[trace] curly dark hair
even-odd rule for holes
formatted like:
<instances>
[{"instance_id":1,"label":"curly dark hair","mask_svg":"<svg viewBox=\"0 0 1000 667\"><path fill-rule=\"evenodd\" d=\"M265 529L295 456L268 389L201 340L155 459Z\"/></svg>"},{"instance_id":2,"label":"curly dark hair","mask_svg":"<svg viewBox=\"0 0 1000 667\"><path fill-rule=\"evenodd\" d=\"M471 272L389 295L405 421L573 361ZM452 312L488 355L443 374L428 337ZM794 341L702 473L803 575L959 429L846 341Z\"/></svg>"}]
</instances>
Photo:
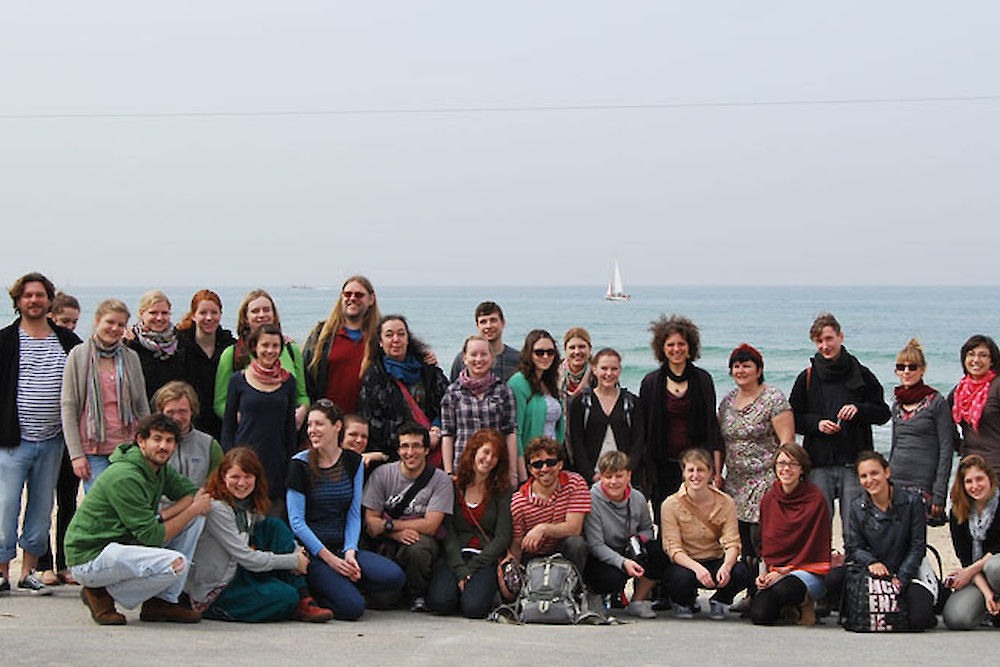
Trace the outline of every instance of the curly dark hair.
<instances>
[{"instance_id":1,"label":"curly dark hair","mask_svg":"<svg viewBox=\"0 0 1000 667\"><path fill-rule=\"evenodd\" d=\"M541 329L534 329L527 334L520 354L517 370L521 372L530 385L533 395L547 393L554 397L559 397L558 380L558 368L561 361L558 346L554 338L548 331ZM546 338L552 342L554 350L554 356L552 364L543 373L540 380L536 377L533 350L535 344L542 338Z\"/></svg>"},{"instance_id":2,"label":"curly dark hair","mask_svg":"<svg viewBox=\"0 0 1000 667\"><path fill-rule=\"evenodd\" d=\"M666 362L666 356L663 350L665 340L675 333L680 333L688 343L689 351L689 361L696 361L700 356L700 333L698 327L688 317L681 315L672 314L668 317L662 314L658 319L651 322L648 329L653 335L651 347L657 360L662 364Z\"/></svg>"}]
</instances>

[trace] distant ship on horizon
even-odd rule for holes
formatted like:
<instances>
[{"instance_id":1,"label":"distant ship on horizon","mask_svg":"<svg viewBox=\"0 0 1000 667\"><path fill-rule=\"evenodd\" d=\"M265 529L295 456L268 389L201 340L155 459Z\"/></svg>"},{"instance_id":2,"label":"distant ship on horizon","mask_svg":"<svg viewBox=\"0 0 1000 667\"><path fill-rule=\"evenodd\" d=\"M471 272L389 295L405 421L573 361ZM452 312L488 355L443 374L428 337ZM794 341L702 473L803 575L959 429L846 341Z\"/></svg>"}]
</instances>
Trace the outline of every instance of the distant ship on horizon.
<instances>
[{"instance_id":1,"label":"distant ship on horizon","mask_svg":"<svg viewBox=\"0 0 1000 667\"><path fill-rule=\"evenodd\" d=\"M611 301L626 301L630 300L630 295L624 292L624 287L618 262L616 258L614 265L611 279L608 286L608 290L604 299Z\"/></svg>"}]
</instances>

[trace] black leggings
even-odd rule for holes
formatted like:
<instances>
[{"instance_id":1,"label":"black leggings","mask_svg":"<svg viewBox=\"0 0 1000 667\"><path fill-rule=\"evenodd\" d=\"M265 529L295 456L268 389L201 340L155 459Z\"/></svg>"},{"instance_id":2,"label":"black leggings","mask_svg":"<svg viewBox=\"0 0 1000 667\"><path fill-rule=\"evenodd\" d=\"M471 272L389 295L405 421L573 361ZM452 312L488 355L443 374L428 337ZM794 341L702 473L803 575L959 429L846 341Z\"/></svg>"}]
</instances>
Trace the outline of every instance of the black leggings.
<instances>
[{"instance_id":1,"label":"black leggings","mask_svg":"<svg viewBox=\"0 0 1000 667\"><path fill-rule=\"evenodd\" d=\"M760 524L739 520L738 526L741 543L741 560L746 565L751 577L751 582L746 591L752 599L756 594L756 587L753 582L757 575L760 567Z\"/></svg>"},{"instance_id":2,"label":"black leggings","mask_svg":"<svg viewBox=\"0 0 1000 667\"><path fill-rule=\"evenodd\" d=\"M805 599L808 591L804 583L797 577L790 575L786 575L769 587L762 590L757 591L752 600L750 608L750 617L752 622L757 625L774 625L779 619L783 608L800 605Z\"/></svg>"},{"instance_id":3,"label":"black leggings","mask_svg":"<svg viewBox=\"0 0 1000 667\"><path fill-rule=\"evenodd\" d=\"M904 592L906 599L908 620L911 631L921 631L936 627L938 621L933 609L934 603L933 594L921 585L910 582L905 585ZM826 579L827 599L833 608L839 608L846 571L845 567L837 567L831 569Z\"/></svg>"}]
</instances>

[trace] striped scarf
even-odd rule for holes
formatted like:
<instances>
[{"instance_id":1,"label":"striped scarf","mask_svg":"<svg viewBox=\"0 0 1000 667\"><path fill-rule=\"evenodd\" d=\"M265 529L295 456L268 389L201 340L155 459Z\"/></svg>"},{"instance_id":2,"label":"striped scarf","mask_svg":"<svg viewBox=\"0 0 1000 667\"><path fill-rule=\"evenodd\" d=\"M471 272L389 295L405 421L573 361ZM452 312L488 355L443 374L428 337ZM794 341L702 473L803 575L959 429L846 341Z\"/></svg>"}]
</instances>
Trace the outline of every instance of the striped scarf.
<instances>
[{"instance_id":1,"label":"striped scarf","mask_svg":"<svg viewBox=\"0 0 1000 667\"><path fill-rule=\"evenodd\" d=\"M132 382L125 368L123 346L121 340L111 346L105 346L95 334L88 340L89 352L87 373L85 405L86 409L86 433L88 441L95 443L104 443L106 439L106 423L104 417L104 402L99 374L99 359L104 358L113 359L116 370L116 388L119 413L122 423L126 426L132 426L134 419L130 397L130 386Z\"/></svg>"}]
</instances>

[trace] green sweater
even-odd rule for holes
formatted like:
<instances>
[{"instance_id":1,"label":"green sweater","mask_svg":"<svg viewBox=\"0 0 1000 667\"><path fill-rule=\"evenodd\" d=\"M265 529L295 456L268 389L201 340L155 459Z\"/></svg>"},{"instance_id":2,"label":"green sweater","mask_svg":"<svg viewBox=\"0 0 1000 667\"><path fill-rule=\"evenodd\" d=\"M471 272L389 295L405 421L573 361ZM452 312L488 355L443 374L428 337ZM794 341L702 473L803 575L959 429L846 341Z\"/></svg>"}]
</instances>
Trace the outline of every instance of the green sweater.
<instances>
[{"instance_id":1,"label":"green sweater","mask_svg":"<svg viewBox=\"0 0 1000 667\"><path fill-rule=\"evenodd\" d=\"M306 388L306 378L302 354L294 343L284 343L279 358L282 368L287 371L295 378L296 388L296 398L298 406L309 406L310 402ZM213 407L216 414L220 419L224 418L230 377L234 374L234 365L233 358L235 345L231 345L221 353L216 373Z\"/></svg>"},{"instance_id":2,"label":"green sweater","mask_svg":"<svg viewBox=\"0 0 1000 667\"><path fill-rule=\"evenodd\" d=\"M161 495L175 501L198 491L196 485L169 466L164 466L154 472L136 443L122 443L110 456L111 466L101 474L84 498L68 527L64 545L67 564L71 566L87 563L97 557L107 545L113 542L122 544L161 547L165 539L165 526L155 518Z\"/></svg>"},{"instance_id":3,"label":"green sweater","mask_svg":"<svg viewBox=\"0 0 1000 667\"><path fill-rule=\"evenodd\" d=\"M545 398L540 394L532 394L531 385L519 370L506 382L514 394L516 405L517 435L518 455L523 456L525 447L536 437L543 435L547 410ZM565 430L564 426L565 420L562 414L555 425L556 441L564 443Z\"/></svg>"}]
</instances>

